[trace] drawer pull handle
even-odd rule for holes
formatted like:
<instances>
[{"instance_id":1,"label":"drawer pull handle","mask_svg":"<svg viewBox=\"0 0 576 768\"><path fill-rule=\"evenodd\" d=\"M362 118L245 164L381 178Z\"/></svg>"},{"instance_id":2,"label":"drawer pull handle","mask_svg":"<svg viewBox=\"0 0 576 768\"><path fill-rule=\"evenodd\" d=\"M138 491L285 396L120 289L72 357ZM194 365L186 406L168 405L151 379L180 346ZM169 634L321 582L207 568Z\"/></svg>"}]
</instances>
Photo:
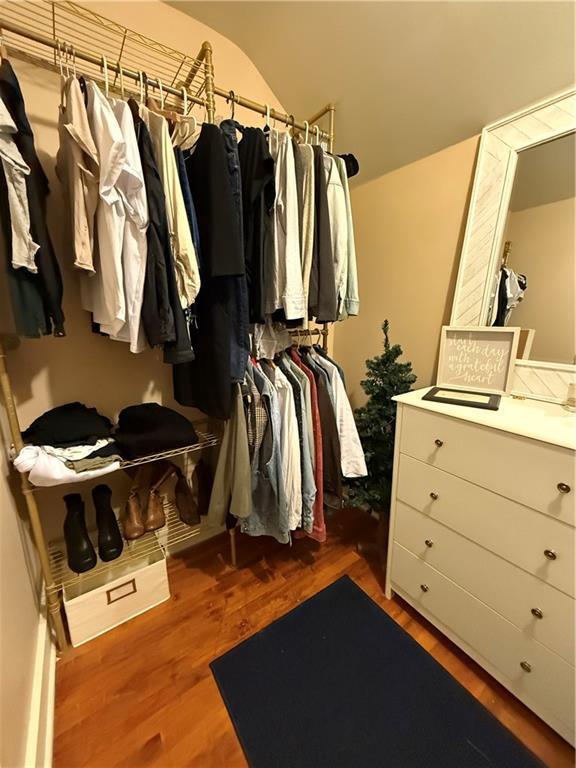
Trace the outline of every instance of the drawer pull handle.
<instances>
[{"instance_id":1,"label":"drawer pull handle","mask_svg":"<svg viewBox=\"0 0 576 768\"><path fill-rule=\"evenodd\" d=\"M544 554L547 559L553 561L557 559L557 554L554 550L550 549L546 549L545 551L544 549Z\"/></svg>"},{"instance_id":2,"label":"drawer pull handle","mask_svg":"<svg viewBox=\"0 0 576 768\"><path fill-rule=\"evenodd\" d=\"M544 615L541 609L537 608L531 608L531 613L535 618L539 619L543 619Z\"/></svg>"},{"instance_id":3,"label":"drawer pull handle","mask_svg":"<svg viewBox=\"0 0 576 768\"><path fill-rule=\"evenodd\" d=\"M571 487L567 484L562 482L557 484L557 488L560 493L566 494L570 493L571 489Z\"/></svg>"},{"instance_id":4,"label":"drawer pull handle","mask_svg":"<svg viewBox=\"0 0 576 768\"><path fill-rule=\"evenodd\" d=\"M521 668L526 672L529 673L532 671L532 665L528 662L523 660L520 664Z\"/></svg>"},{"instance_id":5,"label":"drawer pull handle","mask_svg":"<svg viewBox=\"0 0 576 768\"><path fill-rule=\"evenodd\" d=\"M429 591L429 586L426 584L421 584L420 587L422 591L426 593L427 592Z\"/></svg>"},{"instance_id":6,"label":"drawer pull handle","mask_svg":"<svg viewBox=\"0 0 576 768\"><path fill-rule=\"evenodd\" d=\"M433 540L429 539L427 539L425 540L425 544L428 548L432 548L433 546Z\"/></svg>"},{"instance_id":7,"label":"drawer pull handle","mask_svg":"<svg viewBox=\"0 0 576 768\"><path fill-rule=\"evenodd\" d=\"M436 440L435 438L435 444L438 448L442 447L444 443L443 442L442 440L437 438Z\"/></svg>"},{"instance_id":8,"label":"drawer pull handle","mask_svg":"<svg viewBox=\"0 0 576 768\"><path fill-rule=\"evenodd\" d=\"M439 497L437 493L435 492L430 492L430 498L433 500L437 500Z\"/></svg>"}]
</instances>

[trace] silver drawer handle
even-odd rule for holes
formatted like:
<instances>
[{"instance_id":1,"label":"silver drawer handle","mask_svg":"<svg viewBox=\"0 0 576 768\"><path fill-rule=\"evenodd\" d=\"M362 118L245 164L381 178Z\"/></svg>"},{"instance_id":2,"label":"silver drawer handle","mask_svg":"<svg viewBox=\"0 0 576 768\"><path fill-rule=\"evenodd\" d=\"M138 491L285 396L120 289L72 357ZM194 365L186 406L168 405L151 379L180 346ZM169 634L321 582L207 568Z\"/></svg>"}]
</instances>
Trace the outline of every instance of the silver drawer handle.
<instances>
[{"instance_id":1,"label":"silver drawer handle","mask_svg":"<svg viewBox=\"0 0 576 768\"><path fill-rule=\"evenodd\" d=\"M571 489L571 487L567 484L562 482L557 484L557 488L560 493L566 494L570 493Z\"/></svg>"},{"instance_id":2,"label":"silver drawer handle","mask_svg":"<svg viewBox=\"0 0 576 768\"><path fill-rule=\"evenodd\" d=\"M440 448L441 447L442 447L444 443L443 442L442 440L437 438L436 440L435 438L435 445Z\"/></svg>"},{"instance_id":3,"label":"silver drawer handle","mask_svg":"<svg viewBox=\"0 0 576 768\"><path fill-rule=\"evenodd\" d=\"M531 610L531 614L538 619L543 619L544 615L541 609L537 608L532 608Z\"/></svg>"},{"instance_id":4,"label":"silver drawer handle","mask_svg":"<svg viewBox=\"0 0 576 768\"><path fill-rule=\"evenodd\" d=\"M549 560L553 561L557 559L557 554L555 550L549 549L545 549L544 552L545 557Z\"/></svg>"},{"instance_id":5,"label":"silver drawer handle","mask_svg":"<svg viewBox=\"0 0 576 768\"><path fill-rule=\"evenodd\" d=\"M439 497L437 493L435 492L430 492L430 498L433 500L437 500Z\"/></svg>"},{"instance_id":6,"label":"silver drawer handle","mask_svg":"<svg viewBox=\"0 0 576 768\"><path fill-rule=\"evenodd\" d=\"M421 584L420 587L422 591L426 593L427 592L429 591L429 588L427 584Z\"/></svg>"},{"instance_id":7,"label":"silver drawer handle","mask_svg":"<svg viewBox=\"0 0 576 768\"><path fill-rule=\"evenodd\" d=\"M528 662L523 660L520 663L521 668L526 672L529 673L532 671L532 665Z\"/></svg>"},{"instance_id":8,"label":"silver drawer handle","mask_svg":"<svg viewBox=\"0 0 576 768\"><path fill-rule=\"evenodd\" d=\"M427 539L425 540L425 544L428 548L432 548L433 546L433 540L429 539Z\"/></svg>"}]
</instances>

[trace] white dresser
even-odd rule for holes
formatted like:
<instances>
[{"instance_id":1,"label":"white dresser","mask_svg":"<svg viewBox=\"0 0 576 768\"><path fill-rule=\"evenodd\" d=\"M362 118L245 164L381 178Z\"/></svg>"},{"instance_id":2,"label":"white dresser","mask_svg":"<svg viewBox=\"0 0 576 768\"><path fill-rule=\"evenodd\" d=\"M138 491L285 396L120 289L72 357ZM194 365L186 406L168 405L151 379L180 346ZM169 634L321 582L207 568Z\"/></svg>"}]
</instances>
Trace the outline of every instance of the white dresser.
<instances>
[{"instance_id":1,"label":"white dresser","mask_svg":"<svg viewBox=\"0 0 576 768\"><path fill-rule=\"evenodd\" d=\"M574 744L574 691L575 687L574 630L576 499L576 416L555 404L503 397L499 411L493 412L467 407L436 404L421 400L427 389L396 397L398 405L386 591L388 598L394 591L409 603L565 738Z\"/></svg>"}]
</instances>

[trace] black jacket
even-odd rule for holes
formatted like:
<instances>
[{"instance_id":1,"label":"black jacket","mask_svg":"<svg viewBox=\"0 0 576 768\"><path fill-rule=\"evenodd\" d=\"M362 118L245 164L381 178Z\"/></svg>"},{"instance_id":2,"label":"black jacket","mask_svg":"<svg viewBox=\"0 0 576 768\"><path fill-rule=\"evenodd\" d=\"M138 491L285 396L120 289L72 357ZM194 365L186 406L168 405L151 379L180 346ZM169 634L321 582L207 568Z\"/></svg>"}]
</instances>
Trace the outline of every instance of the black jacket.
<instances>
[{"instance_id":1,"label":"black jacket","mask_svg":"<svg viewBox=\"0 0 576 768\"><path fill-rule=\"evenodd\" d=\"M164 346L164 361L171 364L191 361L194 357L191 346L187 323L179 298L170 244L169 230L167 220L165 197L148 129L139 114L138 104L131 98L129 103L134 121L147 196L149 223L147 230L147 260L141 316L144 329L148 342L152 347Z\"/></svg>"},{"instance_id":2,"label":"black jacket","mask_svg":"<svg viewBox=\"0 0 576 768\"><path fill-rule=\"evenodd\" d=\"M221 130L215 125L204 123L194 151L187 160L187 172L198 221L202 246L201 288L196 301L197 325L193 332L193 342L196 358L193 363L174 366L173 373L175 399L181 404L198 408L211 417L223 419L229 418L232 404L231 369L230 364L231 330L230 303L231 277L241 275L245 272L243 251L230 181L227 152Z\"/></svg>"},{"instance_id":3,"label":"black jacket","mask_svg":"<svg viewBox=\"0 0 576 768\"><path fill-rule=\"evenodd\" d=\"M21 269L9 271L8 278L17 328L22 335L36 336L53 331L56 336L64 336L64 315L62 308L63 285L59 266L56 259L46 223L46 200L49 193L49 183L36 153L33 133L26 114L23 96L15 73L8 59L3 59L0 68L0 95L17 128L14 140L24 160L30 168L30 174L25 178L30 218L30 227L32 238L39 248L35 255L35 261L38 268L38 278L24 274L27 270ZM11 244L9 211L6 203L6 180L2 173L2 209L1 216L4 235ZM43 318L39 312L39 296L43 306Z\"/></svg>"},{"instance_id":4,"label":"black jacket","mask_svg":"<svg viewBox=\"0 0 576 768\"><path fill-rule=\"evenodd\" d=\"M324 163L323 149L319 146L313 146L314 155L315 199L315 209L313 253L309 293L309 316L316 318L317 322L335 322L338 318L338 308L335 281L335 268L332 247L327 194L327 187Z\"/></svg>"}]
</instances>

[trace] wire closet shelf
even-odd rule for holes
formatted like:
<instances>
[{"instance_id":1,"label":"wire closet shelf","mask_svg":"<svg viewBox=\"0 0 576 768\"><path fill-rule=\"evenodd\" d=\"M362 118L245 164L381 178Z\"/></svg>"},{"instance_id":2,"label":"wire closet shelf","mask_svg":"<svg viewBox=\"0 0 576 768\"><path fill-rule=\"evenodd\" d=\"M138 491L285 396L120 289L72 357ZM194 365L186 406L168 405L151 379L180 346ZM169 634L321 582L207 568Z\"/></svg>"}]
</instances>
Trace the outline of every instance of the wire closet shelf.
<instances>
[{"instance_id":1,"label":"wire closet shelf","mask_svg":"<svg viewBox=\"0 0 576 768\"><path fill-rule=\"evenodd\" d=\"M64 542L60 540L50 542L48 549L56 589L69 589L79 587L88 592L99 582L109 582L125 574L134 563L143 561L162 550L164 557L175 549L199 536L202 530L201 524L190 526L182 521L173 500L163 496L163 505L166 523L163 528L145 534L136 540L124 542L124 548L120 557L115 560L107 562L99 561L94 568L82 574L75 573L68 567Z\"/></svg>"},{"instance_id":2,"label":"wire closet shelf","mask_svg":"<svg viewBox=\"0 0 576 768\"><path fill-rule=\"evenodd\" d=\"M0 7L0 25L3 43L12 56L52 71L71 70L104 84L107 69L109 74L109 87L118 93L123 89L132 93L139 93L140 72L150 87L163 90L167 103L180 104L185 87L189 101L207 106L205 95L207 68L205 43L196 58L129 29L87 8L65 1L36 0L35 2L4 2Z\"/></svg>"}]
</instances>

